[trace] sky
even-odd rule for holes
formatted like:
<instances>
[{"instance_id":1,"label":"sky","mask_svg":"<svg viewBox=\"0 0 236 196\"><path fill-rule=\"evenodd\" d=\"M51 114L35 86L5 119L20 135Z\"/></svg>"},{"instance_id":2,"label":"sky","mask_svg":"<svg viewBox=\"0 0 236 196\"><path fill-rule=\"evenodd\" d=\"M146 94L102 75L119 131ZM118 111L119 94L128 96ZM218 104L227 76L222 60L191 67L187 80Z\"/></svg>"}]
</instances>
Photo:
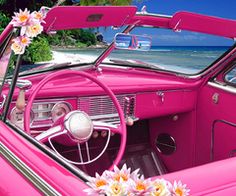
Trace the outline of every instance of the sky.
<instances>
[{"instance_id":1,"label":"sky","mask_svg":"<svg viewBox=\"0 0 236 196\"><path fill-rule=\"evenodd\" d=\"M236 0L142 0L139 4L138 0L134 0L132 4L138 6L138 10L141 10L142 6L146 5L147 9L148 12L152 12L154 13L171 15L178 11L187 11L199 13L204 14L221 17L232 19L236 19Z\"/></svg>"},{"instance_id":2,"label":"sky","mask_svg":"<svg viewBox=\"0 0 236 196\"><path fill-rule=\"evenodd\" d=\"M236 0L134 0L133 5L137 6L139 12L145 4L147 12L160 14L171 15L179 11L187 11L207 15L225 18L236 20ZM172 31L163 30L157 32L157 30L153 31L149 30L150 35L153 37L153 45L168 46L173 46L177 45L182 46L188 45L189 46L218 46L231 45L234 43L232 39L227 39L216 36L210 36L205 34L201 34L183 31L180 33L176 33ZM144 33L144 30L136 30L134 34L139 34Z\"/></svg>"}]
</instances>

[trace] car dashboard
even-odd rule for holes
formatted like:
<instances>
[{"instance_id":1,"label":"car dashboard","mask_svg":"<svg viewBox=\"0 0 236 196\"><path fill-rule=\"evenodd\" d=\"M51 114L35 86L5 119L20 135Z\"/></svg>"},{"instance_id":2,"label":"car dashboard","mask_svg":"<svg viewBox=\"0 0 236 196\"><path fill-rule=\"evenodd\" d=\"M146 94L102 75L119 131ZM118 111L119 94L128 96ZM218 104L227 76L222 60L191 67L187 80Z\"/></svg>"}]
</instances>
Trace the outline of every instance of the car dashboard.
<instances>
[{"instance_id":1,"label":"car dashboard","mask_svg":"<svg viewBox=\"0 0 236 196\"><path fill-rule=\"evenodd\" d=\"M154 73L150 71L137 69L127 70L117 68L106 68L99 74L95 71L88 70L89 73L100 80L111 88L115 95L124 113L126 119L130 118L135 121L144 119L148 119L161 116L193 110L196 99L196 87L199 83L186 80L179 77L166 75L166 79L162 74ZM30 119L32 132L36 134L48 129L61 117L73 110L79 110L87 113L93 121L100 121L112 124L119 124L119 118L116 109L109 96L104 94L97 86L86 79L82 78L65 76L67 77L56 79L49 83L40 92L31 109ZM23 129L23 111L19 111L15 106L15 100L11 105L11 111L8 117L11 122L17 126ZM33 87L26 93L26 97L30 95L34 89L34 86L46 75L45 74L21 78L29 80L33 83ZM167 77L173 77L169 81ZM17 98L16 94L13 100Z\"/></svg>"}]
</instances>

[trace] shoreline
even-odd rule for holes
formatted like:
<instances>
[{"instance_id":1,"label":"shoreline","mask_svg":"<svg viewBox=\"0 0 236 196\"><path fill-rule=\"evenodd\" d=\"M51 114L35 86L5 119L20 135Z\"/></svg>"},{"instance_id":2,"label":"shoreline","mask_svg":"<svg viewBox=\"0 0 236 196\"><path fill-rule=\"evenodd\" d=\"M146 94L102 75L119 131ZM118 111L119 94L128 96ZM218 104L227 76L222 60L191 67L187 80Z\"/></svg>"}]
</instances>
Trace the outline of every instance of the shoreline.
<instances>
[{"instance_id":1,"label":"shoreline","mask_svg":"<svg viewBox=\"0 0 236 196\"><path fill-rule=\"evenodd\" d=\"M88 46L82 47L78 47L73 45L63 46L50 46L52 50L56 50L58 51L67 49L65 50L78 50L93 49L106 49L109 45L106 43L99 43L99 44Z\"/></svg>"}]
</instances>

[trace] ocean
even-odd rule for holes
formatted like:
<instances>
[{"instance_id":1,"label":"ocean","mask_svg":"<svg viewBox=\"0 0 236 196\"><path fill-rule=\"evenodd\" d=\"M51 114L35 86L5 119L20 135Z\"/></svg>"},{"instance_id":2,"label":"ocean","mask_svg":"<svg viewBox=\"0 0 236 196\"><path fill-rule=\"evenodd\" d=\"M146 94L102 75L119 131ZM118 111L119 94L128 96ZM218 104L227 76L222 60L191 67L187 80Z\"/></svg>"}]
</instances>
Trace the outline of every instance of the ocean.
<instances>
[{"instance_id":1,"label":"ocean","mask_svg":"<svg viewBox=\"0 0 236 196\"><path fill-rule=\"evenodd\" d=\"M135 60L141 61L147 63L154 65L158 68L180 72L188 74L195 74L199 72L210 65L226 51L229 49L229 46L154 46L148 51L139 51L119 50L115 50L110 54L108 58L112 59ZM65 49L62 49L53 51L54 59L55 62L59 62L70 61L79 62L88 60L92 62L104 49L71 49L69 50Z\"/></svg>"}]
</instances>

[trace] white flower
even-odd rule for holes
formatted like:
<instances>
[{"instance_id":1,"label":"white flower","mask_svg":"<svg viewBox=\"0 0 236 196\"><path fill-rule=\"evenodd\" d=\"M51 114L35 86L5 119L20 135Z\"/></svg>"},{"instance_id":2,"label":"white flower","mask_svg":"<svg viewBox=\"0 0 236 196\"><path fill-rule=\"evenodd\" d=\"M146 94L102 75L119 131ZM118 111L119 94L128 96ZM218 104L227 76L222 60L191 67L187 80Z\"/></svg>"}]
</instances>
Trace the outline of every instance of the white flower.
<instances>
[{"instance_id":1,"label":"white flower","mask_svg":"<svg viewBox=\"0 0 236 196\"><path fill-rule=\"evenodd\" d=\"M14 39L13 40L13 44L12 42L11 48L14 52L16 54L23 54L25 51L25 47L29 45L31 43L31 39L25 36L20 36Z\"/></svg>"},{"instance_id":2,"label":"white flower","mask_svg":"<svg viewBox=\"0 0 236 196\"><path fill-rule=\"evenodd\" d=\"M27 9L27 8L23 11L20 9L19 13L15 13L17 12L13 13L16 15L14 17L13 15L13 19L11 23L11 25L12 23L14 27L19 27L29 25L30 21L31 21L31 17L30 13Z\"/></svg>"},{"instance_id":3,"label":"white flower","mask_svg":"<svg viewBox=\"0 0 236 196\"><path fill-rule=\"evenodd\" d=\"M175 180L173 187L170 182L163 179L157 179L153 181L150 179L144 179L144 175L139 178L138 169L131 173L131 169L126 167L128 166L125 163L122 168L114 167L114 172L110 171L104 171L102 175L96 174L96 178L90 178L90 182L86 183L92 187L83 191L89 195L100 194L104 194L108 196L134 196L139 195L146 196L144 195L153 196L185 196L189 195L190 189L187 189L186 184L183 185L181 181L176 182Z\"/></svg>"},{"instance_id":4,"label":"white flower","mask_svg":"<svg viewBox=\"0 0 236 196\"><path fill-rule=\"evenodd\" d=\"M23 54L25 51L25 46L22 45L18 42L14 42L11 46L11 48L14 52L16 54Z\"/></svg>"},{"instance_id":5,"label":"white flower","mask_svg":"<svg viewBox=\"0 0 236 196\"><path fill-rule=\"evenodd\" d=\"M97 173L96 172L96 176L95 178L91 177L89 182L87 184L92 188L86 189L83 191L86 192L90 195L97 193L104 193L105 186L108 185L108 179L105 173L104 172L101 176Z\"/></svg>"},{"instance_id":6,"label":"white flower","mask_svg":"<svg viewBox=\"0 0 236 196\"><path fill-rule=\"evenodd\" d=\"M44 22L45 14L43 12L39 11L34 11L31 15L33 20L40 23Z\"/></svg>"},{"instance_id":7,"label":"white flower","mask_svg":"<svg viewBox=\"0 0 236 196\"><path fill-rule=\"evenodd\" d=\"M151 191L152 193L153 187L151 185L151 181L150 179L146 179L145 181L144 176L141 176L141 178L137 178L132 180L133 181L130 181L129 187L129 191L130 195L150 195Z\"/></svg>"},{"instance_id":8,"label":"white flower","mask_svg":"<svg viewBox=\"0 0 236 196\"><path fill-rule=\"evenodd\" d=\"M105 194L108 196L123 196L127 195L128 191L127 186L127 184L123 182L121 182L110 180L108 186L105 186Z\"/></svg>"},{"instance_id":9,"label":"white flower","mask_svg":"<svg viewBox=\"0 0 236 196\"><path fill-rule=\"evenodd\" d=\"M175 180L174 183L174 184L172 188L172 191L175 196L185 196L189 195L190 189L187 188L186 186L187 186L186 184L182 184L182 182L180 181L176 182Z\"/></svg>"},{"instance_id":10,"label":"white flower","mask_svg":"<svg viewBox=\"0 0 236 196\"><path fill-rule=\"evenodd\" d=\"M25 36L20 36L19 38L19 42L24 46L29 46L30 42L31 44L31 39L29 37Z\"/></svg>"},{"instance_id":11,"label":"white flower","mask_svg":"<svg viewBox=\"0 0 236 196\"><path fill-rule=\"evenodd\" d=\"M108 176L115 181L120 182L120 181L124 181L125 182L129 180L130 176L131 169L126 167L128 166L125 163L122 168L121 167L121 171L117 166L114 166L114 172L107 172Z\"/></svg>"},{"instance_id":12,"label":"white flower","mask_svg":"<svg viewBox=\"0 0 236 196\"><path fill-rule=\"evenodd\" d=\"M163 179L156 179L156 180L152 182L152 185L153 189L151 193L152 196L170 196L171 194L169 190L171 188L171 184L167 181Z\"/></svg>"},{"instance_id":13,"label":"white flower","mask_svg":"<svg viewBox=\"0 0 236 196\"><path fill-rule=\"evenodd\" d=\"M25 34L27 35L25 36L31 37L33 37L31 38L35 37L40 34L43 30L43 26L39 23L35 23L29 26L27 26Z\"/></svg>"}]
</instances>

